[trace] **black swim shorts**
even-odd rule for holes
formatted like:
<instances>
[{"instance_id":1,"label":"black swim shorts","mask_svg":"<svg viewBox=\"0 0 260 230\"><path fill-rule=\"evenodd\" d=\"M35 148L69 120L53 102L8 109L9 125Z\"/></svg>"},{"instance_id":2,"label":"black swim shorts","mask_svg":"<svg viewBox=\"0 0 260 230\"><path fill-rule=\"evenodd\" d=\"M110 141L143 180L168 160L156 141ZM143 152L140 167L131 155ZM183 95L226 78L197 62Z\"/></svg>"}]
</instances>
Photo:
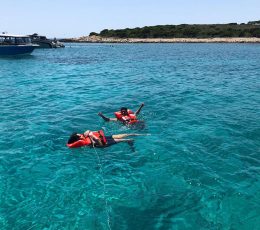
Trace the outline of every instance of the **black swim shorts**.
<instances>
[{"instance_id":1,"label":"black swim shorts","mask_svg":"<svg viewBox=\"0 0 260 230\"><path fill-rule=\"evenodd\" d=\"M109 146L117 143L112 136L105 136L107 143L106 145Z\"/></svg>"}]
</instances>

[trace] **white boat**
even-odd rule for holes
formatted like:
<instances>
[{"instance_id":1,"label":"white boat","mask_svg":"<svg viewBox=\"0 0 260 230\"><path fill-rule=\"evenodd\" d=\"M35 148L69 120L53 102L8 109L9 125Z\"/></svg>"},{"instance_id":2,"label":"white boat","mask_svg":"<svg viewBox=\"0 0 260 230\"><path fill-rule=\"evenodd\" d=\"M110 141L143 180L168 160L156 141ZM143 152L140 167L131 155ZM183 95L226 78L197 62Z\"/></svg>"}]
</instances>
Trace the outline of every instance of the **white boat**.
<instances>
[{"instance_id":1,"label":"white boat","mask_svg":"<svg viewBox=\"0 0 260 230\"><path fill-rule=\"evenodd\" d=\"M3 33L5 34L0 34L0 55L14 55L25 54L29 54L39 45L32 44L31 41L30 37L25 35L19 35L7 34Z\"/></svg>"}]
</instances>

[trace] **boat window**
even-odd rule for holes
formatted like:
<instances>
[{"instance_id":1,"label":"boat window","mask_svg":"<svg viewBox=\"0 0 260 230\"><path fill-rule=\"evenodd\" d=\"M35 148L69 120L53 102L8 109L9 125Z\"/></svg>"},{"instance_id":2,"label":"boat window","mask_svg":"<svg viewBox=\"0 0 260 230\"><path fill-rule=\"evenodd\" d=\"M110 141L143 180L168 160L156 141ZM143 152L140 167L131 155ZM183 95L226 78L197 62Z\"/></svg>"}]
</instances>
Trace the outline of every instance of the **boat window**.
<instances>
[{"instance_id":1,"label":"boat window","mask_svg":"<svg viewBox=\"0 0 260 230\"><path fill-rule=\"evenodd\" d=\"M12 36L8 37L1 37L0 35L0 44L3 45L11 45L26 44L31 43L31 41L29 37L10 37Z\"/></svg>"},{"instance_id":2,"label":"boat window","mask_svg":"<svg viewBox=\"0 0 260 230\"><path fill-rule=\"evenodd\" d=\"M0 44L3 44L4 38L2 37L0 37Z\"/></svg>"},{"instance_id":3,"label":"boat window","mask_svg":"<svg viewBox=\"0 0 260 230\"><path fill-rule=\"evenodd\" d=\"M9 40L10 44L15 44L15 38L13 37L9 37Z\"/></svg>"},{"instance_id":4,"label":"boat window","mask_svg":"<svg viewBox=\"0 0 260 230\"><path fill-rule=\"evenodd\" d=\"M16 44L25 44L30 42L29 38L25 37L17 37L16 40Z\"/></svg>"},{"instance_id":5,"label":"boat window","mask_svg":"<svg viewBox=\"0 0 260 230\"><path fill-rule=\"evenodd\" d=\"M29 37L25 37L27 38L23 38L25 39L25 43L31 43L31 39Z\"/></svg>"},{"instance_id":6,"label":"boat window","mask_svg":"<svg viewBox=\"0 0 260 230\"><path fill-rule=\"evenodd\" d=\"M3 45L10 45L15 44L15 39L11 37L0 37L0 43Z\"/></svg>"}]
</instances>

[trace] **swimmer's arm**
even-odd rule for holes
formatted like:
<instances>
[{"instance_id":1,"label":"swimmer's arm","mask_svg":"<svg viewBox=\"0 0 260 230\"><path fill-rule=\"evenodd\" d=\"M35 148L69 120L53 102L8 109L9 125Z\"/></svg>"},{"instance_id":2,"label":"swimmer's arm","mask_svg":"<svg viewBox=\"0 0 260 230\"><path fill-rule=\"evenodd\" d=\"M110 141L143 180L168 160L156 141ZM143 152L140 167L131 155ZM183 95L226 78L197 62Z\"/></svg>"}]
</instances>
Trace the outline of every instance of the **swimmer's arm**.
<instances>
[{"instance_id":1,"label":"swimmer's arm","mask_svg":"<svg viewBox=\"0 0 260 230\"><path fill-rule=\"evenodd\" d=\"M97 138L93 135L89 135L89 137L92 141L94 143L100 145L98 146L103 146L103 144L101 140Z\"/></svg>"},{"instance_id":2,"label":"swimmer's arm","mask_svg":"<svg viewBox=\"0 0 260 230\"><path fill-rule=\"evenodd\" d=\"M109 118L104 115L100 112L97 114L104 119L104 120L108 122L111 121L117 121L117 118Z\"/></svg>"},{"instance_id":3,"label":"swimmer's arm","mask_svg":"<svg viewBox=\"0 0 260 230\"><path fill-rule=\"evenodd\" d=\"M144 105L144 104L143 102L135 113L135 115L138 115L143 107Z\"/></svg>"},{"instance_id":4,"label":"swimmer's arm","mask_svg":"<svg viewBox=\"0 0 260 230\"><path fill-rule=\"evenodd\" d=\"M118 119L116 118L109 118L109 121L118 121Z\"/></svg>"}]
</instances>

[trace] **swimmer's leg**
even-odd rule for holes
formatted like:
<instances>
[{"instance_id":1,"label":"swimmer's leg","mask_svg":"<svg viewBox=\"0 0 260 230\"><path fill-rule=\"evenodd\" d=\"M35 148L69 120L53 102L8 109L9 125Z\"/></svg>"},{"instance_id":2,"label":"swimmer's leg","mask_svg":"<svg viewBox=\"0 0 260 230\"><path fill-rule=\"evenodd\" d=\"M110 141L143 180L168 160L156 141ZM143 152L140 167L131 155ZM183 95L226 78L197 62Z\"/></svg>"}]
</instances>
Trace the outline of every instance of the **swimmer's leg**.
<instances>
[{"instance_id":1,"label":"swimmer's leg","mask_svg":"<svg viewBox=\"0 0 260 230\"><path fill-rule=\"evenodd\" d=\"M132 139L117 139L115 137L114 141L117 143L124 142L130 143L133 143L135 141Z\"/></svg>"},{"instance_id":2,"label":"swimmer's leg","mask_svg":"<svg viewBox=\"0 0 260 230\"><path fill-rule=\"evenodd\" d=\"M106 147L122 142L128 143L130 146L134 146L133 145L134 140L132 139L116 139L115 137L115 139L112 137L106 137L107 140Z\"/></svg>"},{"instance_id":3,"label":"swimmer's leg","mask_svg":"<svg viewBox=\"0 0 260 230\"><path fill-rule=\"evenodd\" d=\"M115 141L115 143L125 142L126 143L130 146L133 147L134 145L134 140L132 139L114 139Z\"/></svg>"},{"instance_id":4,"label":"swimmer's leg","mask_svg":"<svg viewBox=\"0 0 260 230\"><path fill-rule=\"evenodd\" d=\"M116 139L120 139L132 136L145 136L149 134L118 134L116 135L112 135L112 138Z\"/></svg>"}]
</instances>

